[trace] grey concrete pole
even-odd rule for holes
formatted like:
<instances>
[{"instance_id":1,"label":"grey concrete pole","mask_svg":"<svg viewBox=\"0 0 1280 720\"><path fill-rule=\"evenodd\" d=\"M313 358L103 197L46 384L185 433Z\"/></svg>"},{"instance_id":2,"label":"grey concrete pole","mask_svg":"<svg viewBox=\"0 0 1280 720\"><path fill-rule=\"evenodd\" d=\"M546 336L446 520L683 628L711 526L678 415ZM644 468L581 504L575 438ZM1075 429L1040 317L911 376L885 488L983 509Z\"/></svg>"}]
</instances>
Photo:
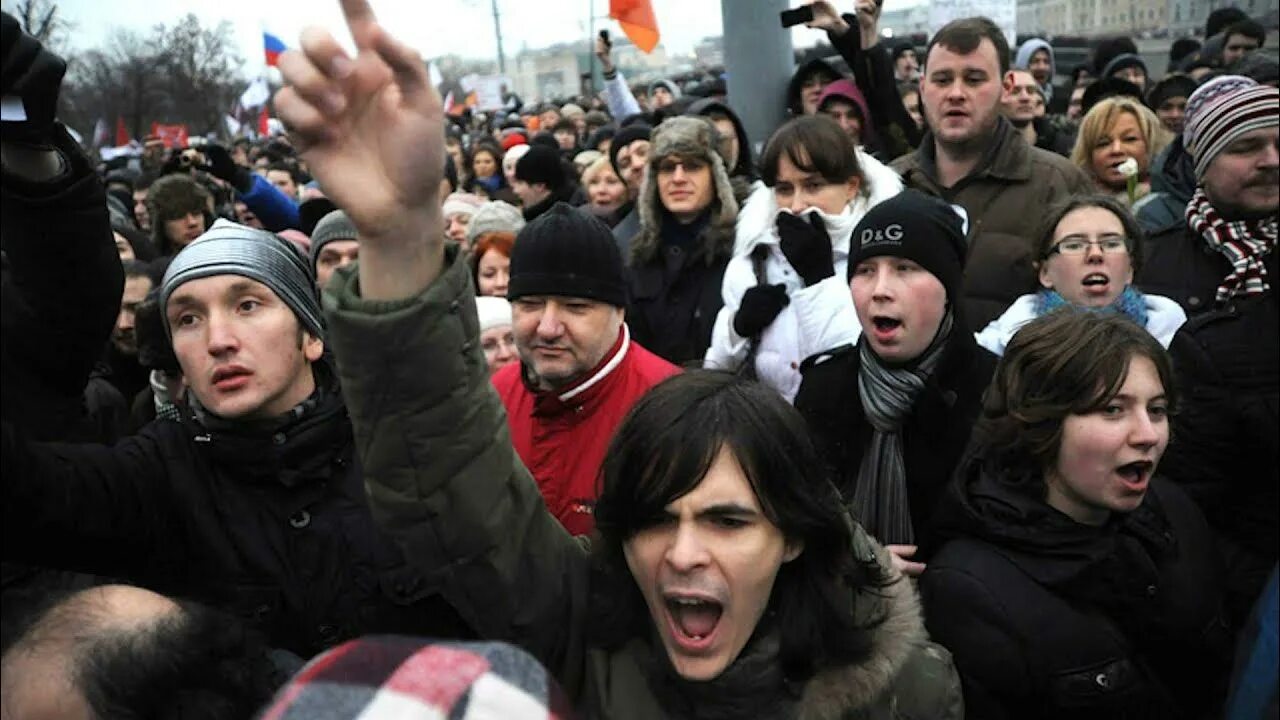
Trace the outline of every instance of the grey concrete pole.
<instances>
[{"instance_id":1,"label":"grey concrete pole","mask_svg":"<svg viewBox=\"0 0 1280 720\"><path fill-rule=\"evenodd\" d=\"M754 150L758 151L773 130L786 120L785 95L786 86L795 67L790 32L780 26L779 13L789 7L788 0L721 0L725 68L727 72L728 103L743 122Z\"/></svg>"}]
</instances>

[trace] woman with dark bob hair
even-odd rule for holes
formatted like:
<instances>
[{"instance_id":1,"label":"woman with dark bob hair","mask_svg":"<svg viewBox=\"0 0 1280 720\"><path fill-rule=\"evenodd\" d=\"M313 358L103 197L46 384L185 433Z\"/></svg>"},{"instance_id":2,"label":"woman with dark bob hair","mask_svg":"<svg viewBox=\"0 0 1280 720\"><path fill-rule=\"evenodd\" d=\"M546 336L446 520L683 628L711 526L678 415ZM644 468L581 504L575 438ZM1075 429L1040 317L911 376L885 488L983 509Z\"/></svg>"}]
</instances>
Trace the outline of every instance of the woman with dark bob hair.
<instances>
[{"instance_id":1,"label":"woman with dark bob hair","mask_svg":"<svg viewBox=\"0 0 1280 720\"><path fill-rule=\"evenodd\" d=\"M705 368L745 371L793 402L801 382L800 363L812 354L857 341L860 329L845 279L852 231L869 209L902 191L902 182L896 173L855 146L849 136L828 115L798 117L781 126L768 141L761 159L762 186L753 191L738 215L733 255L725 271L722 286L723 306L715 320L710 345L703 360Z\"/></svg>"},{"instance_id":2,"label":"woman with dark bob hair","mask_svg":"<svg viewBox=\"0 0 1280 720\"><path fill-rule=\"evenodd\" d=\"M975 335L977 342L996 355L1002 354L1011 337L1026 323L1065 305L1124 316L1145 328L1166 349L1187 317L1177 301L1162 296L1142 293L1133 284L1133 278L1141 268L1144 233L1127 208L1112 198L1100 195L1071 197L1051 207L1040 231L1035 264L1041 289L1037 292L1021 296L999 317Z\"/></svg>"},{"instance_id":3,"label":"woman with dark bob hair","mask_svg":"<svg viewBox=\"0 0 1280 720\"><path fill-rule=\"evenodd\" d=\"M934 638L953 652L964 685L966 712L973 718L1206 718L1223 703L1232 639L1222 612L1222 572L1211 533L1201 513L1180 488L1154 475L1169 440L1169 417L1178 407L1171 365L1161 346L1149 333L1127 318L1064 308L1027 324L1010 340L985 399L969 452L940 508L935 532L947 539L920 579L928 627Z\"/></svg>"}]
</instances>

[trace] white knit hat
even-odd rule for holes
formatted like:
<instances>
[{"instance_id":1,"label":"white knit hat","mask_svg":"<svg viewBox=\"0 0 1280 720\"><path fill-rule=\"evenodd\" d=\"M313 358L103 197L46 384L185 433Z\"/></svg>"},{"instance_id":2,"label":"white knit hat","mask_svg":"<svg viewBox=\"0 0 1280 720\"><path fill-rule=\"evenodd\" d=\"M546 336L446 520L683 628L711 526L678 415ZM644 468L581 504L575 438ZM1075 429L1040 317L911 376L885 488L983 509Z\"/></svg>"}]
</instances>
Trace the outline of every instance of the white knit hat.
<instances>
[{"instance_id":1,"label":"white knit hat","mask_svg":"<svg viewBox=\"0 0 1280 720\"><path fill-rule=\"evenodd\" d=\"M476 303L480 332L484 332L493 328L512 324L512 312L510 303L505 298L494 296L481 296L476 298Z\"/></svg>"},{"instance_id":2,"label":"white knit hat","mask_svg":"<svg viewBox=\"0 0 1280 720\"><path fill-rule=\"evenodd\" d=\"M525 225L525 221L520 210L514 206L502 201L491 201L483 204L475 211L468 226L466 235L468 243L474 243L479 236L491 232L509 232L517 235Z\"/></svg>"}]
</instances>

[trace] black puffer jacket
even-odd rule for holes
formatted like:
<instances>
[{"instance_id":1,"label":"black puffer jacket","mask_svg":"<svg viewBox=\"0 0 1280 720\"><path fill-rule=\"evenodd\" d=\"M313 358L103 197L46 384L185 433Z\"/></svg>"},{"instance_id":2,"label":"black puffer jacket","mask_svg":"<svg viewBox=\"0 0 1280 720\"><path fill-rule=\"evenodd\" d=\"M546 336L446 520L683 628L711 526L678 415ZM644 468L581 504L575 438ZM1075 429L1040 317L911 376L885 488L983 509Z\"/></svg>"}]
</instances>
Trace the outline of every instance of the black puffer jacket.
<instances>
[{"instance_id":1,"label":"black puffer jacket","mask_svg":"<svg viewBox=\"0 0 1280 720\"><path fill-rule=\"evenodd\" d=\"M975 718L1168 719L1205 717L1218 711L1224 702L1232 638L1221 611L1221 570L1208 526L1196 506L1177 486L1155 479L1138 509L1099 528L1079 524L975 461L966 464L940 506L938 532L949 539L931 561L920 582L930 636L952 651L965 688L966 716Z\"/></svg>"},{"instance_id":2,"label":"black puffer jacket","mask_svg":"<svg viewBox=\"0 0 1280 720\"><path fill-rule=\"evenodd\" d=\"M1198 504L1217 534L1218 545L1228 563L1227 594L1233 620L1243 621L1277 560L1280 490L1276 483L1280 473L1280 303L1274 290L1259 298L1234 300L1226 308L1202 314L1184 324L1169 347L1181 396L1179 413L1173 417L1172 439L1161 466L1165 474L1185 489Z\"/></svg>"},{"instance_id":3,"label":"black puffer jacket","mask_svg":"<svg viewBox=\"0 0 1280 720\"><path fill-rule=\"evenodd\" d=\"M935 374L930 379L903 426L902 435L908 497L920 558L926 558L935 547L931 521L936 505L964 451L981 406L981 397L992 377L997 360L991 353L976 345L973 336L957 324ZM856 346L847 347L810 358L802 366L803 379L794 404L808 422L810 431L842 495L847 499L853 496L862 459L874 432L867 418L859 395L860 354ZM868 532L875 535L875 529L868 527Z\"/></svg>"},{"instance_id":4,"label":"black puffer jacket","mask_svg":"<svg viewBox=\"0 0 1280 720\"><path fill-rule=\"evenodd\" d=\"M297 418L255 428L211 420L156 421L112 447L29 442L7 421L3 427L2 473L5 559L114 576L162 592L200 600L238 614L267 634L274 643L306 658L349 637L386 632L449 637L472 636L468 628L437 595L429 572L409 566L400 550L376 529L368 507L346 408L334 387L314 395Z\"/></svg>"},{"instance_id":5,"label":"black puffer jacket","mask_svg":"<svg viewBox=\"0 0 1280 720\"><path fill-rule=\"evenodd\" d=\"M1225 256L1208 246L1201 236L1192 232L1184 221L1151 236L1143 246L1143 263L1133 282L1144 293L1164 296L1179 302L1189 318L1214 309L1217 288L1232 271L1232 266ZM1269 280L1274 284L1280 276L1280 263L1277 252L1272 251L1263 260Z\"/></svg>"}]
</instances>

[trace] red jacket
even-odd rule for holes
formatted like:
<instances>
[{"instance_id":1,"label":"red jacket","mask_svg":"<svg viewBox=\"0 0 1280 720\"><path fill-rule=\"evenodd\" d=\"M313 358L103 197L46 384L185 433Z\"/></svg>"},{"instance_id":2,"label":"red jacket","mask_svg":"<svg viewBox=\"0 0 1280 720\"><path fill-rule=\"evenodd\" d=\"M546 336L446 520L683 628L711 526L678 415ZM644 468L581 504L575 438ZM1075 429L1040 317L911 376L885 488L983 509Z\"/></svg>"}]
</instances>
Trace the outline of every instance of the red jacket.
<instances>
[{"instance_id":1,"label":"red jacket","mask_svg":"<svg viewBox=\"0 0 1280 720\"><path fill-rule=\"evenodd\" d=\"M632 342L625 324L618 341L597 367L580 382L556 392L540 391L531 387L526 380L521 363L513 363L501 369L491 379L506 409L509 428L516 451L535 479L551 513L574 535L588 534L594 527L592 513L598 492L597 477L613 433L633 404L652 386L679 371L677 367Z\"/></svg>"}]
</instances>

